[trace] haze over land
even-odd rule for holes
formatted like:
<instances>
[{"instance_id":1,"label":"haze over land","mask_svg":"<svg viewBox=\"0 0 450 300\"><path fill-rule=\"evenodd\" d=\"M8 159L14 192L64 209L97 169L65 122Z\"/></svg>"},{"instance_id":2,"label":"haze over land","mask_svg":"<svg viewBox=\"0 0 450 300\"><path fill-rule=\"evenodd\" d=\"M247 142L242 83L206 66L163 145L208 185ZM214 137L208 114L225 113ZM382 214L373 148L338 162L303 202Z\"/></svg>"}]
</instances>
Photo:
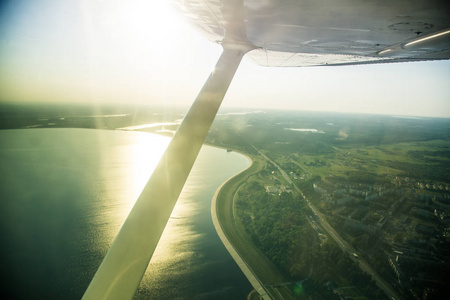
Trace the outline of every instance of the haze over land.
<instances>
[{"instance_id":1,"label":"haze over land","mask_svg":"<svg viewBox=\"0 0 450 300\"><path fill-rule=\"evenodd\" d=\"M242 232L287 276L278 282L305 280L300 286L302 293L295 293L299 286L291 286L295 298L340 299L347 297L366 299L409 299L413 298L440 299L449 294L445 279L450 275L449 238L450 223L448 216L450 200L449 120L445 119L306 112L261 111L249 114L226 114L218 116L208 138L209 143L236 147L256 160L254 169L241 181L239 190L235 195L236 209ZM267 287L271 293L290 293L282 284Z\"/></svg>"},{"instance_id":2,"label":"haze over land","mask_svg":"<svg viewBox=\"0 0 450 300\"><path fill-rule=\"evenodd\" d=\"M182 20L182 16L171 9L169 1L121 1L107 2L91 1L71 2L51 0L22 1L4 1L0 3L0 101L55 102L64 102L100 104L109 103L144 103L159 106L183 105L188 106L195 98L216 62L221 52L220 46L207 41ZM450 84L450 63L446 61L345 67L289 68L263 68L244 58L222 105L230 107L276 108L321 111L354 112L397 115L450 117Z\"/></svg>"},{"instance_id":3,"label":"haze over land","mask_svg":"<svg viewBox=\"0 0 450 300\"><path fill-rule=\"evenodd\" d=\"M304 295L328 299L337 295L349 294L362 299L384 299L385 294L394 295L396 299L427 295L439 298L447 290L440 278L447 278L449 273L449 197L450 183L449 140L450 120L445 118L408 117L310 112L229 109L223 107L219 112L206 140L209 144L238 150L252 157L255 165L227 189L231 199L235 199L236 222L230 222L225 228L237 225L246 242L240 251L248 264L253 267L271 292L302 299ZM117 105L97 106L65 105L4 105L0 106L0 129L74 127L148 131L171 136L186 113L184 109L155 108ZM268 265L252 261L255 252L245 257L247 251L256 251ZM238 234L233 241L236 245L242 244ZM282 274L275 277L278 284L274 283L272 272ZM305 280L300 287L292 283ZM305 294L296 294L299 287ZM375 284L386 286L380 290Z\"/></svg>"}]
</instances>

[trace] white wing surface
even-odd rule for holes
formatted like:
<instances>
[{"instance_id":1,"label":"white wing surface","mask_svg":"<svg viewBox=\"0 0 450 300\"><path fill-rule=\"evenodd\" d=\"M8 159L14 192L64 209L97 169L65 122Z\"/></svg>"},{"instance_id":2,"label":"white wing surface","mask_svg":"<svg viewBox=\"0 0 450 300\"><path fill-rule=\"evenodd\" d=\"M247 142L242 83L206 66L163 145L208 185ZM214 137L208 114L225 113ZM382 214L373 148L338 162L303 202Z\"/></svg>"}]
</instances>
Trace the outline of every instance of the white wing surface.
<instances>
[{"instance_id":1,"label":"white wing surface","mask_svg":"<svg viewBox=\"0 0 450 300\"><path fill-rule=\"evenodd\" d=\"M235 13L244 15L243 23L232 23L231 30L241 32L241 36L246 35L247 41L258 48L247 55L263 66L283 66L292 67L328 65L348 65L450 59L450 2L437 0L300 0L296 1L286 0L245 0L238 1L216 0L180 0L179 3L189 20L203 31L211 41L222 43L231 26L223 20L228 18L221 13L221 8L232 2L242 5L234 4Z\"/></svg>"}]
</instances>

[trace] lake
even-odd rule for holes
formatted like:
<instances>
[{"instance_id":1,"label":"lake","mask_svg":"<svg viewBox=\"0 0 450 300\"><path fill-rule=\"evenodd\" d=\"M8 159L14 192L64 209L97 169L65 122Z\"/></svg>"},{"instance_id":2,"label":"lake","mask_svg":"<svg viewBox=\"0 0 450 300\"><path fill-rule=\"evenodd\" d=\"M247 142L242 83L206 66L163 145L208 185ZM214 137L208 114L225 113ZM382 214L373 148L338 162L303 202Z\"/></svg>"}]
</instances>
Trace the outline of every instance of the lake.
<instances>
[{"instance_id":1,"label":"lake","mask_svg":"<svg viewBox=\"0 0 450 300\"><path fill-rule=\"evenodd\" d=\"M1 265L0 291L2 298L37 299L80 299L113 240L168 143L168 138L146 133L81 129L21 129L0 131L0 211ZM135 299L244 299L252 288L219 239L212 224L210 210L212 196L222 182L244 169L250 162L242 155L222 149L204 146L179 199L136 295Z\"/></svg>"}]
</instances>

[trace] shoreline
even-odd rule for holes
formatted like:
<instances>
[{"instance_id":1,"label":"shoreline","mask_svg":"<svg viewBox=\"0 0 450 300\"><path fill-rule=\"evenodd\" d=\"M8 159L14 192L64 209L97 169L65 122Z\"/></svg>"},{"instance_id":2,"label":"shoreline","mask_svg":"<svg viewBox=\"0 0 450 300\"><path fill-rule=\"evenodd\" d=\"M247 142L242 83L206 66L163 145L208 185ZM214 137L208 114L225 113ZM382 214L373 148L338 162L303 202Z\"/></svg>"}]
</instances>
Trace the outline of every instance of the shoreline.
<instances>
[{"instance_id":1,"label":"shoreline","mask_svg":"<svg viewBox=\"0 0 450 300\"><path fill-rule=\"evenodd\" d=\"M231 242L226 235L219 221L217 214L217 204L218 196L222 188L231 180L237 176L248 170L253 164L253 160L248 156L239 152L233 151L245 157L249 160L249 165L245 169L229 178L218 187L213 196L211 204L211 215L214 227L220 239L227 250L250 283L253 287L264 300L268 300L271 299L261 283L257 277L250 268L237 251L234 247Z\"/></svg>"},{"instance_id":2,"label":"shoreline","mask_svg":"<svg viewBox=\"0 0 450 300\"><path fill-rule=\"evenodd\" d=\"M232 176L225 181L216 189L211 202L211 215L214 228L224 246L252 286L254 290L250 291L249 295L255 290L263 300L270 300L272 299L256 275L251 269L235 248L225 233L219 221L217 214L217 206L218 196L224 186L233 179L251 168L254 162L251 157L243 153L227 147L204 142L202 146L207 146L227 151L229 148L233 152L243 156L248 159L249 162L246 168ZM174 137L166 134L153 132L149 132L137 130L132 131L144 132L170 138ZM234 210L232 206L230 210Z\"/></svg>"},{"instance_id":3,"label":"shoreline","mask_svg":"<svg viewBox=\"0 0 450 300\"><path fill-rule=\"evenodd\" d=\"M217 202L219 193L225 185L233 179L251 168L254 162L251 157L236 150L232 149L233 152L243 156L248 159L248 165L241 171L235 174L222 183L216 190L213 196L211 204L211 215L214 228L222 243L254 289L260 296L263 300L270 300L271 298L254 272L250 268L235 248L225 233L219 221L217 214ZM139 130L106 129L74 127L68 128L55 127L53 128L38 128L41 129L64 129L99 130L112 131L133 132L137 132L154 135L171 139L173 136L154 132L150 132ZM207 143L203 143L202 147L207 146L225 151L232 148ZM19 128L22 129L32 129L30 128ZM233 210L233 205L230 209Z\"/></svg>"}]
</instances>

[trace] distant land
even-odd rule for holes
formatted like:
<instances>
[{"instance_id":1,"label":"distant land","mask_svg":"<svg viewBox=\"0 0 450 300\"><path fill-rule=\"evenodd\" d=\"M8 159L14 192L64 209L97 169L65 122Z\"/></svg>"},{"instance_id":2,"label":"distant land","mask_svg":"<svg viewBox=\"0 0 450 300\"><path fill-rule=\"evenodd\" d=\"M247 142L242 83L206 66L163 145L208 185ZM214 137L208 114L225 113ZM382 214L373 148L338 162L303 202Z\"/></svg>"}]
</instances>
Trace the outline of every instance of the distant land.
<instances>
[{"instance_id":1,"label":"distant land","mask_svg":"<svg viewBox=\"0 0 450 300\"><path fill-rule=\"evenodd\" d=\"M222 114L218 116L207 139L208 143L239 150L252 158L255 166L237 182L233 183L236 191L233 195L239 235L261 251L280 272L277 283L265 275L268 292L276 299L324 299L443 299L449 292L445 279L450 276L450 221L448 217L450 205L450 119L283 111L261 111L246 114ZM273 273L269 263L263 273ZM246 253L247 244L240 251ZM259 261L254 267L261 269Z\"/></svg>"},{"instance_id":2,"label":"distant land","mask_svg":"<svg viewBox=\"0 0 450 300\"><path fill-rule=\"evenodd\" d=\"M228 204L232 217L223 216L234 244L248 258L248 262L274 299L443 299L449 292L446 280L450 275L450 119L434 118L271 110L220 109L205 143L241 152L252 158L253 166L223 187L223 197L234 200ZM147 131L171 136L187 110L182 108L142 107L120 105L100 106L36 104L31 105L1 103L0 108L0 129L72 127Z\"/></svg>"}]
</instances>

